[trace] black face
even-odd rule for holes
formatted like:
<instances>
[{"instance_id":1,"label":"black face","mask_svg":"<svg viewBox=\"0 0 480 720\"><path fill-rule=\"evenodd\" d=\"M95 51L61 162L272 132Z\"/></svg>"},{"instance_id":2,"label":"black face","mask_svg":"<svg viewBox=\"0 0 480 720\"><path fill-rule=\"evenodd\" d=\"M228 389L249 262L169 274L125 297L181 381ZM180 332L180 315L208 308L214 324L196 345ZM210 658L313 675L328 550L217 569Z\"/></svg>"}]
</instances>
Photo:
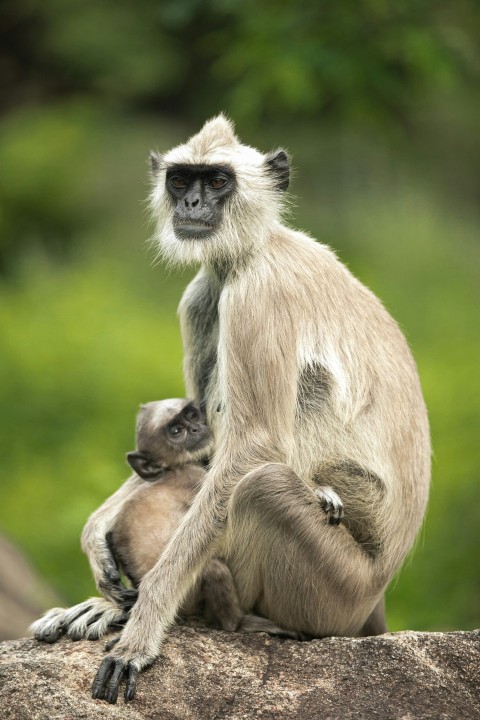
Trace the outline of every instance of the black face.
<instances>
[{"instance_id":1,"label":"black face","mask_svg":"<svg viewBox=\"0 0 480 720\"><path fill-rule=\"evenodd\" d=\"M200 449L208 444L211 435L206 423L205 414L193 403L189 403L179 414L168 423L165 429L165 435L167 443L181 451L185 450L191 452Z\"/></svg>"},{"instance_id":2,"label":"black face","mask_svg":"<svg viewBox=\"0 0 480 720\"><path fill-rule=\"evenodd\" d=\"M215 165L174 165L167 170L166 183L166 188L175 205L173 220L173 226L176 237L183 240L207 238L218 229L221 224L225 200L234 192L236 185L235 174L229 166Z\"/></svg>"}]
</instances>

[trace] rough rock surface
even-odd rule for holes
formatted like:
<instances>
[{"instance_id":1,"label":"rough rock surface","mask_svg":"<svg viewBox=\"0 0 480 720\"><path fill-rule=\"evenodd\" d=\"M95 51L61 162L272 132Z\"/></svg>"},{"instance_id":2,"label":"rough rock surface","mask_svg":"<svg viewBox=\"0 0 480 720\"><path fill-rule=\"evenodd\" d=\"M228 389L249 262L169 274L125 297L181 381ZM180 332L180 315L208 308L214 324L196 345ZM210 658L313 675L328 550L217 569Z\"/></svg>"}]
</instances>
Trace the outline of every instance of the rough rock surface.
<instances>
[{"instance_id":1,"label":"rough rock surface","mask_svg":"<svg viewBox=\"0 0 480 720\"><path fill-rule=\"evenodd\" d=\"M41 644L33 640L10 641L0 644L0 719L5 720L75 720L79 719L178 720L283 720L362 720L423 720L480 719L480 631L428 634L408 632L361 639L333 638L302 643L272 638L262 634L246 636L185 627L172 630L160 659L140 676L136 697L132 703L113 706L90 697L91 682L103 655L103 642L73 642L65 639L54 645Z\"/></svg>"}]
</instances>

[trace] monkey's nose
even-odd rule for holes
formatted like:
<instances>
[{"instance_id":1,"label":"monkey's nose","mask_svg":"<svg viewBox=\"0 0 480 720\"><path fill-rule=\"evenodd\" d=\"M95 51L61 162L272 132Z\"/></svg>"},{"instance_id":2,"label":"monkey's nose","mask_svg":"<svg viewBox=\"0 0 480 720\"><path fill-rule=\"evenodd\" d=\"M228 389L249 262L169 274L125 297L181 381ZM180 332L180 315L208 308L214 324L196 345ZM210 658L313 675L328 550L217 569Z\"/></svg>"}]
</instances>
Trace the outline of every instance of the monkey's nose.
<instances>
[{"instance_id":1,"label":"monkey's nose","mask_svg":"<svg viewBox=\"0 0 480 720\"><path fill-rule=\"evenodd\" d=\"M185 206L188 208L192 208L197 207L200 201L200 198L190 199L185 198Z\"/></svg>"}]
</instances>

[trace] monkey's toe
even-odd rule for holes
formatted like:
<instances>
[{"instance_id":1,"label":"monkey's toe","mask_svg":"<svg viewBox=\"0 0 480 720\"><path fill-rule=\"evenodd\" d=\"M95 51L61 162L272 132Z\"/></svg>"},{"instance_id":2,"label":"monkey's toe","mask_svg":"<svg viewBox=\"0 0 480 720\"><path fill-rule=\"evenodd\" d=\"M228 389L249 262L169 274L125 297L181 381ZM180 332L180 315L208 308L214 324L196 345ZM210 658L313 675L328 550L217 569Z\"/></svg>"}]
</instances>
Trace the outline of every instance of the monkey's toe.
<instances>
[{"instance_id":1,"label":"monkey's toe","mask_svg":"<svg viewBox=\"0 0 480 720\"><path fill-rule=\"evenodd\" d=\"M59 638L65 634L66 629L65 625L61 625L56 628L44 633L36 633L35 636L36 639L51 644L55 643Z\"/></svg>"},{"instance_id":2,"label":"monkey's toe","mask_svg":"<svg viewBox=\"0 0 480 720\"><path fill-rule=\"evenodd\" d=\"M342 501L336 492L329 486L316 488L315 492L326 515L328 524L339 525L344 515L344 507Z\"/></svg>"},{"instance_id":3,"label":"monkey's toe","mask_svg":"<svg viewBox=\"0 0 480 720\"><path fill-rule=\"evenodd\" d=\"M55 642L65 633L67 625L65 618L66 611L62 608L54 608L49 611L41 618L30 625L30 629L33 633L36 640L48 643L50 644Z\"/></svg>"},{"instance_id":4,"label":"monkey's toe","mask_svg":"<svg viewBox=\"0 0 480 720\"><path fill-rule=\"evenodd\" d=\"M136 691L136 685L139 669L131 663L133 662L110 656L106 656L102 662L94 680L92 687L92 699L103 699L112 704L116 704L121 683L125 677L126 683L124 694L125 702L132 700Z\"/></svg>"}]
</instances>

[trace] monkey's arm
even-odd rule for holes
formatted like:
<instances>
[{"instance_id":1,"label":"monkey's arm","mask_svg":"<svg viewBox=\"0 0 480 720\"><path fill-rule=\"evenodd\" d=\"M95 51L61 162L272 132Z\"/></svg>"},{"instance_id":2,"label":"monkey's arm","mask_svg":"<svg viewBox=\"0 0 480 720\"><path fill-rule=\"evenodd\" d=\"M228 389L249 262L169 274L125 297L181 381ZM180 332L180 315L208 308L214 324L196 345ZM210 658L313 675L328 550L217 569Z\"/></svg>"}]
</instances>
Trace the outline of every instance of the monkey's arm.
<instances>
[{"instance_id":1,"label":"monkey's arm","mask_svg":"<svg viewBox=\"0 0 480 720\"><path fill-rule=\"evenodd\" d=\"M135 475L130 478L89 517L81 535L81 546L88 559L97 588L105 598L111 600L117 604L122 605L128 600L129 591L125 589L120 580L120 573L114 556L109 545L108 536L124 506L144 482Z\"/></svg>"},{"instance_id":2,"label":"monkey's arm","mask_svg":"<svg viewBox=\"0 0 480 720\"><path fill-rule=\"evenodd\" d=\"M291 451L285 441L292 439L295 414L297 378L295 329L280 297L277 302L269 299L270 314L266 317L261 288L254 294L247 287L236 297L226 296L220 303L221 320L218 359L220 391L225 399L225 408L222 414L220 443L212 467L190 509L156 565L143 579L139 588L139 599L131 611L129 620L111 654L104 659L93 684L93 697L116 703L122 677L126 678L125 700L131 700L134 695L138 672L154 660L182 602L215 550L215 545L225 528L230 497L237 481L249 471L270 461L288 462Z\"/></svg>"}]
</instances>

